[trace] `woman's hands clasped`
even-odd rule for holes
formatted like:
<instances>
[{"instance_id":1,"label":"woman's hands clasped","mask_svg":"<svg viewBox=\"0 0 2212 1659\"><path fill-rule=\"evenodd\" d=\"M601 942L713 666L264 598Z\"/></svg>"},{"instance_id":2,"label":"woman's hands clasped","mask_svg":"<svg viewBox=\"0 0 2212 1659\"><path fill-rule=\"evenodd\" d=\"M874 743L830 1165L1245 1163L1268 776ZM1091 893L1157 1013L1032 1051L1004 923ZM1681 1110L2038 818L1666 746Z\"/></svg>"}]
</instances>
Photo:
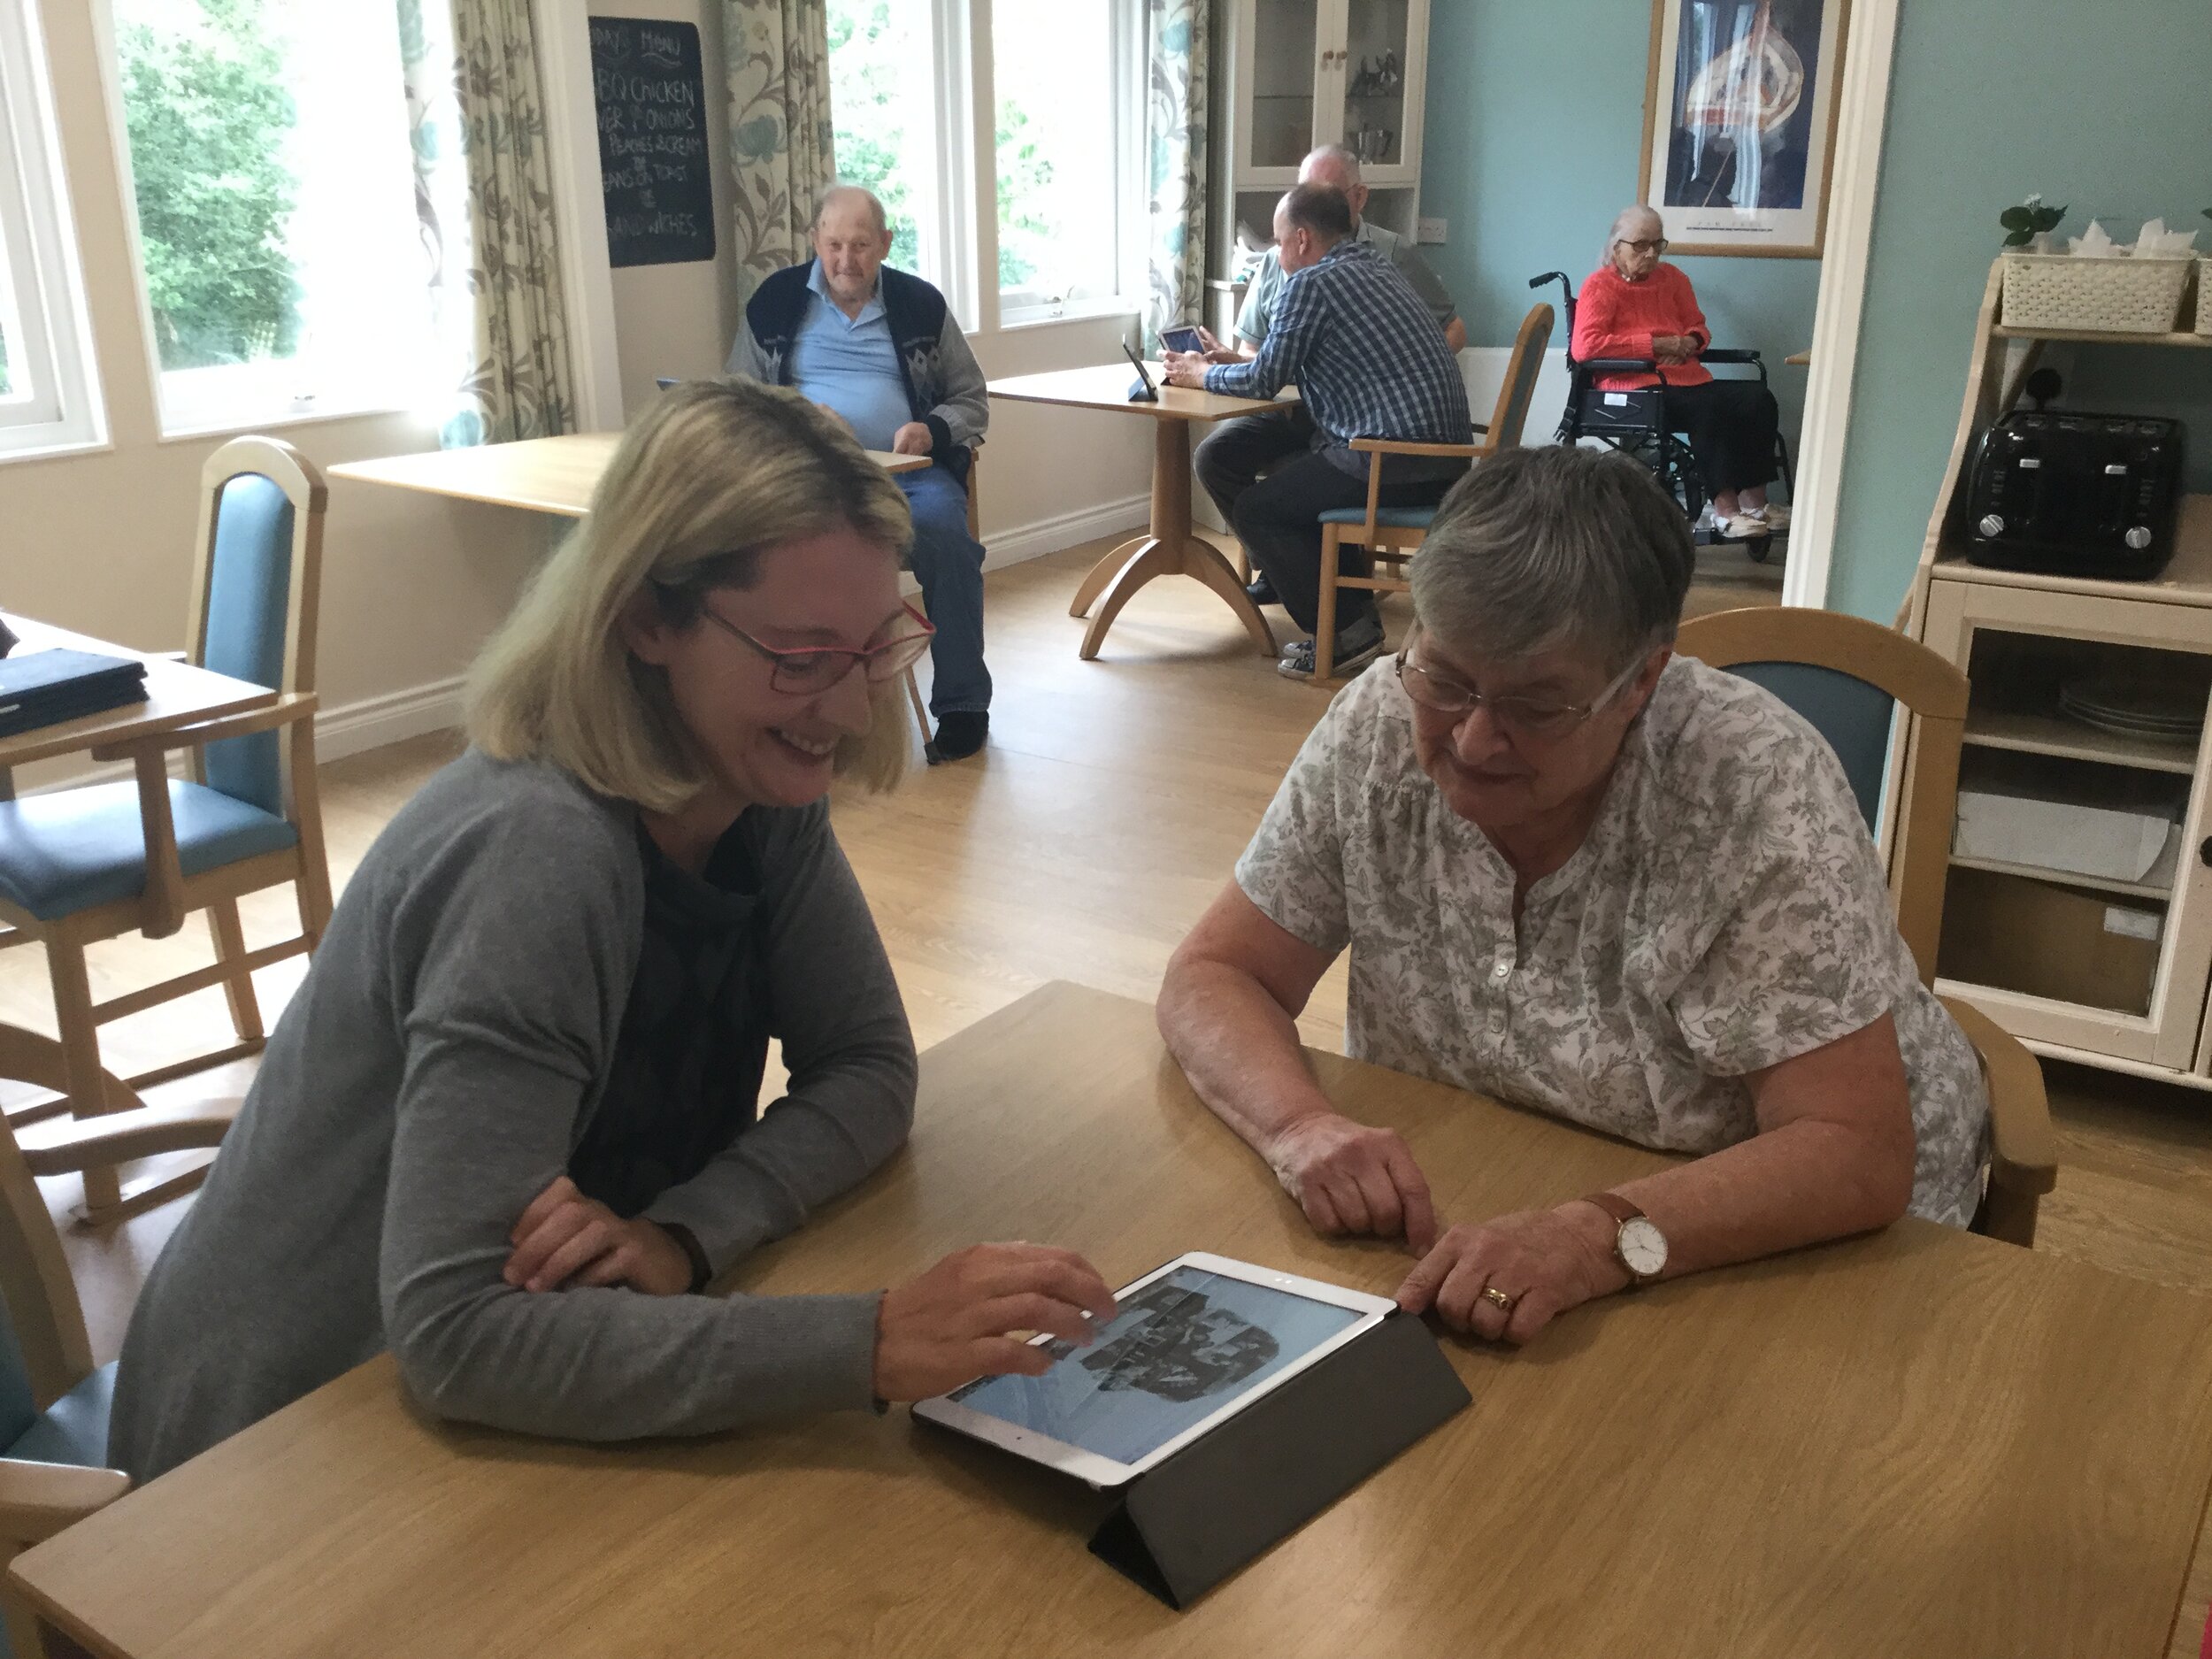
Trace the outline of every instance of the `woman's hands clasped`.
<instances>
[{"instance_id":1,"label":"woman's hands clasped","mask_svg":"<svg viewBox=\"0 0 2212 1659\"><path fill-rule=\"evenodd\" d=\"M586 1197L565 1174L551 1182L529 1205L509 1234L512 1249L503 1275L509 1286L532 1292L622 1285L649 1294L675 1295L688 1290L694 1271L690 1257L672 1235L643 1217L623 1220L604 1204Z\"/></svg>"},{"instance_id":2,"label":"woman's hands clasped","mask_svg":"<svg viewBox=\"0 0 2212 1659\"><path fill-rule=\"evenodd\" d=\"M942 1394L985 1374L1040 1375L1055 1356L1013 1333L1045 1333L1085 1346L1117 1310L1112 1292L1094 1268L1072 1251L1025 1243L991 1243L972 1246L947 1256L914 1279L887 1293L879 1307L873 1391L883 1401L909 1402Z\"/></svg>"}]
</instances>

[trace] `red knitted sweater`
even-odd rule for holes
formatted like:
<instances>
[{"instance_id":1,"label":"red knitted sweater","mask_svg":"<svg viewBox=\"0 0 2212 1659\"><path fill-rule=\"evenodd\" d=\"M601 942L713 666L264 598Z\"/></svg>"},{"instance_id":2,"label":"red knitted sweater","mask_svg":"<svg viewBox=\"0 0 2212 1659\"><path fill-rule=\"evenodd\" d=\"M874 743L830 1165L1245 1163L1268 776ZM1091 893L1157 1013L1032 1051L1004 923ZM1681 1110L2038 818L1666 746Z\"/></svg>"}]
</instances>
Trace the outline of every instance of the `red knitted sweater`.
<instances>
[{"instance_id":1,"label":"red knitted sweater","mask_svg":"<svg viewBox=\"0 0 2212 1659\"><path fill-rule=\"evenodd\" d=\"M1607 357L1647 358L1654 356L1652 342L1655 335L1688 335L1697 339L1700 351L1710 344L1710 335L1689 280L1678 268L1663 262L1641 282L1629 283L1609 264L1590 274L1577 299L1571 352L1578 362ZM1597 384L1606 390L1631 389L1664 382L1680 387L1704 384L1714 377L1700 362L1665 366L1663 375L1647 373L1602 376Z\"/></svg>"}]
</instances>

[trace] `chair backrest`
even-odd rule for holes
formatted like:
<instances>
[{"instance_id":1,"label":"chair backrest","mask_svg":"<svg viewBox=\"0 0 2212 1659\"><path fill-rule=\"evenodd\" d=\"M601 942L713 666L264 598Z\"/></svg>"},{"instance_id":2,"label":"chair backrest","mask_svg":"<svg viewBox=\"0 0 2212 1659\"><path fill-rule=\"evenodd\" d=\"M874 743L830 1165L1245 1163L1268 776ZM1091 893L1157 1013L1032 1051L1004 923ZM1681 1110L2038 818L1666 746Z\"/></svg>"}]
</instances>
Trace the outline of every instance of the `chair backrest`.
<instances>
[{"instance_id":1,"label":"chair backrest","mask_svg":"<svg viewBox=\"0 0 2212 1659\"><path fill-rule=\"evenodd\" d=\"M1488 428L1487 442L1493 451L1520 446L1527 414L1555 319L1553 307L1540 303L1531 309L1520 326Z\"/></svg>"},{"instance_id":2,"label":"chair backrest","mask_svg":"<svg viewBox=\"0 0 2212 1659\"><path fill-rule=\"evenodd\" d=\"M42 1411L82 1380L94 1367L81 1303L50 1212L11 1131L0 1125L0 1448L13 1444Z\"/></svg>"},{"instance_id":3,"label":"chair backrest","mask_svg":"<svg viewBox=\"0 0 2212 1659\"><path fill-rule=\"evenodd\" d=\"M1890 877L1901 931L1924 984L1932 986L1955 810L1957 772L1970 685L1964 672L1928 648L1893 630L1853 616L1796 607L1762 607L1724 611L1683 623L1676 650L1763 685L1814 726L1836 750L1870 830L1878 823L1896 705L1916 717L1905 753L1903 788Z\"/></svg>"},{"instance_id":4,"label":"chair backrest","mask_svg":"<svg viewBox=\"0 0 2212 1659\"><path fill-rule=\"evenodd\" d=\"M203 468L187 654L200 667L287 693L313 690L321 534L327 493L319 472L291 446L272 438L247 437L224 444ZM279 816L289 798L284 754L275 732L207 744L196 763L201 780L219 791Z\"/></svg>"}]
</instances>

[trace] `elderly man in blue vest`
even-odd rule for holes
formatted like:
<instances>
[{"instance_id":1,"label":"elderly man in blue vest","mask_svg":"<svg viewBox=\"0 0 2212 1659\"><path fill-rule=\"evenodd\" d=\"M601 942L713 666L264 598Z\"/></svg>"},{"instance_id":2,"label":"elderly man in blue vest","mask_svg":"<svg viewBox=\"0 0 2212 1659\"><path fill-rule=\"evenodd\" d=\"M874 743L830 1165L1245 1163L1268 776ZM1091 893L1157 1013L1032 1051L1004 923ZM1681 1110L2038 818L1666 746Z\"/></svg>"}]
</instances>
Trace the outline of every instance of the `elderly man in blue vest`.
<instances>
[{"instance_id":1,"label":"elderly man in blue vest","mask_svg":"<svg viewBox=\"0 0 2212 1659\"><path fill-rule=\"evenodd\" d=\"M730 374L792 388L841 417L866 449L931 457L932 466L895 475L911 509L914 534L910 561L933 626L932 711L937 722L930 759L958 760L979 751L987 735L991 681L983 657L983 549L967 531L965 488L974 446L981 442L989 419L984 376L941 293L924 280L883 265L893 242L883 205L858 186L833 186L819 196L810 234L815 257L765 278L749 300L727 365Z\"/></svg>"}]
</instances>

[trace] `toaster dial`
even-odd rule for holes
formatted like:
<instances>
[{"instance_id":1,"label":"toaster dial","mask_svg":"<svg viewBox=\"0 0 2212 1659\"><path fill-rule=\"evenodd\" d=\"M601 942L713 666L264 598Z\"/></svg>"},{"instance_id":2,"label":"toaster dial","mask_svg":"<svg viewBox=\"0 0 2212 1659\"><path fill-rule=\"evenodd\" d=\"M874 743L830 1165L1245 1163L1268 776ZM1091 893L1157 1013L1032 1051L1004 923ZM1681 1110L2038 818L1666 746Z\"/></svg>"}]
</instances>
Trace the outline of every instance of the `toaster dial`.
<instances>
[{"instance_id":1,"label":"toaster dial","mask_svg":"<svg viewBox=\"0 0 2212 1659\"><path fill-rule=\"evenodd\" d=\"M2000 514L1989 513L1979 518L1977 527L1981 536L1993 538L2001 534L2005 527L2005 520Z\"/></svg>"},{"instance_id":2,"label":"toaster dial","mask_svg":"<svg viewBox=\"0 0 2212 1659\"><path fill-rule=\"evenodd\" d=\"M2139 551L2148 547L2153 540L2153 532L2148 526L2138 525L2129 527L2124 534L2124 539L2129 549Z\"/></svg>"}]
</instances>

